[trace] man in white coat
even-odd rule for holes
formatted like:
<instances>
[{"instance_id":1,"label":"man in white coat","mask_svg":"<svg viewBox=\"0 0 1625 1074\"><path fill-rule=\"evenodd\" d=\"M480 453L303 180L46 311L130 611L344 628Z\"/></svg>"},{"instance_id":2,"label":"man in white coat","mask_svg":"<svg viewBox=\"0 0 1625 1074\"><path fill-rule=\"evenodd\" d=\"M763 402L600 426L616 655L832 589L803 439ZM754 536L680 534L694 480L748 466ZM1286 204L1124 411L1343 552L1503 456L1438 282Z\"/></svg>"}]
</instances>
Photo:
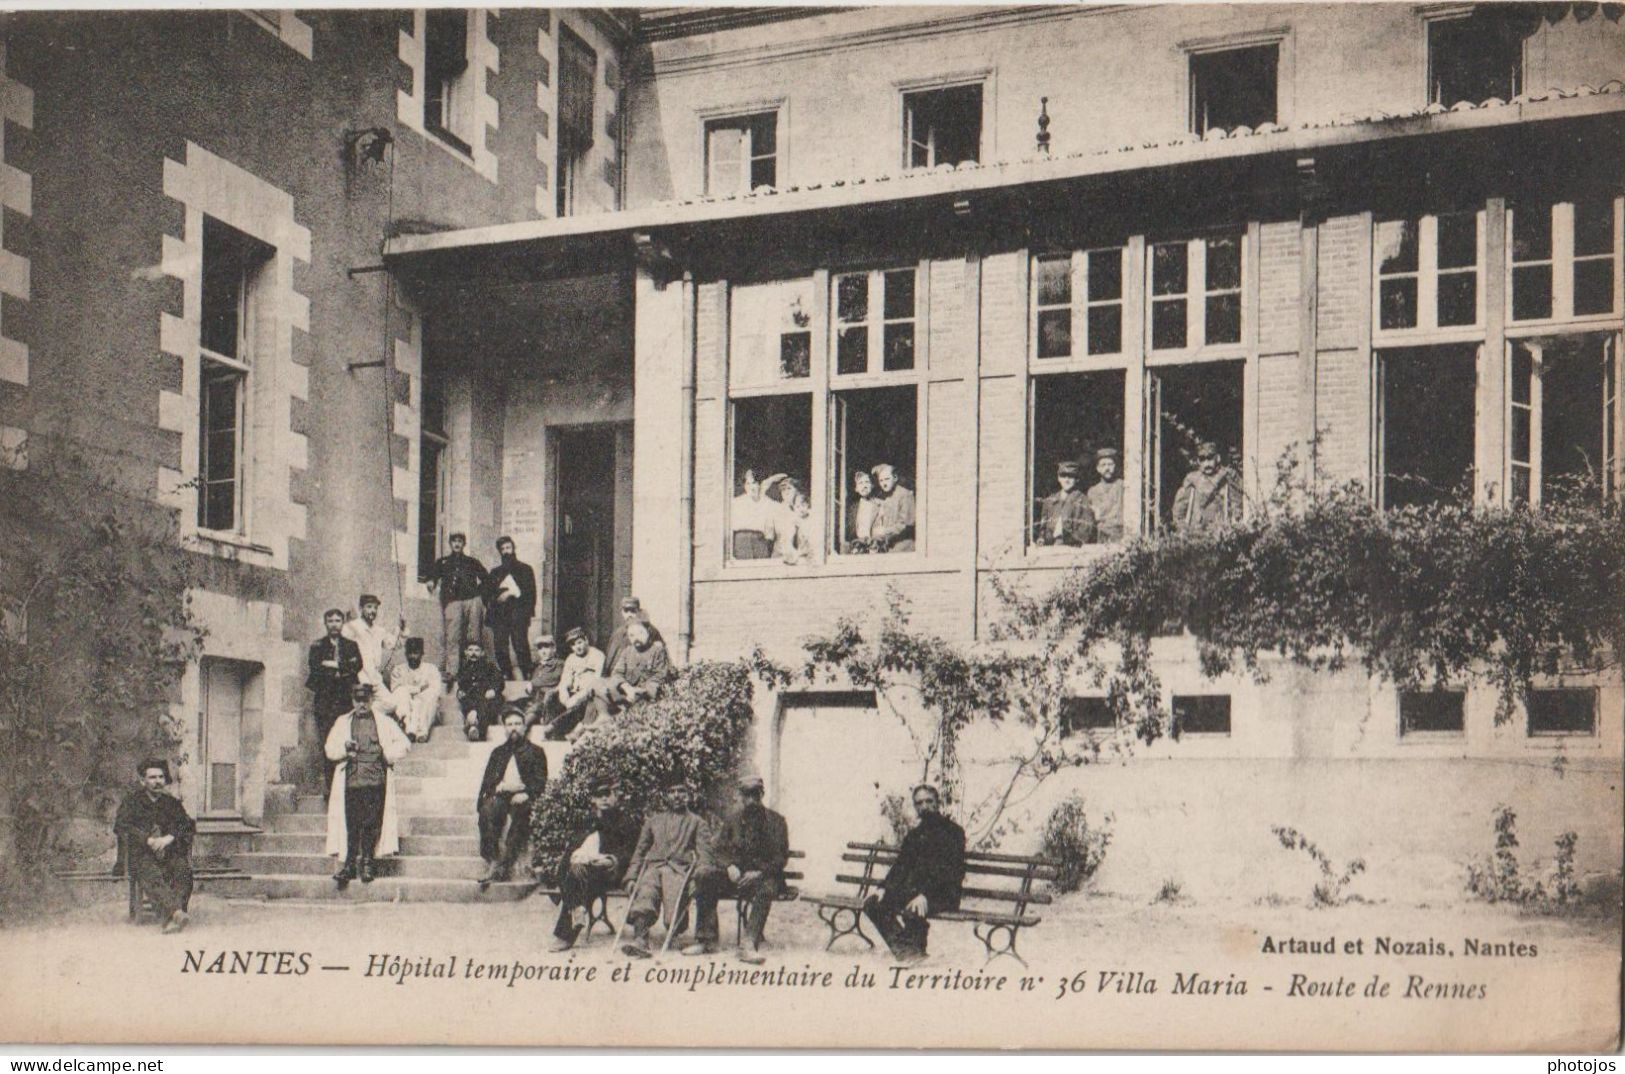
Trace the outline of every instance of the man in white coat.
<instances>
[{"instance_id":1,"label":"man in white coat","mask_svg":"<svg viewBox=\"0 0 1625 1074\"><path fill-rule=\"evenodd\" d=\"M327 853L340 857L342 863L334 878L341 888L358 875L364 884L374 880L374 857L395 854L399 848L394 789L390 769L410 751L410 742L392 719L376 717L372 704L372 687L364 682L353 687L354 708L336 721L325 743L325 752L334 769L328 803Z\"/></svg>"},{"instance_id":2,"label":"man in white coat","mask_svg":"<svg viewBox=\"0 0 1625 1074\"><path fill-rule=\"evenodd\" d=\"M426 742L437 717L442 691L442 678L439 670L435 665L424 660L424 642L422 638L410 637L404 642L405 661L391 667L392 708L411 742Z\"/></svg>"},{"instance_id":3,"label":"man in white coat","mask_svg":"<svg viewBox=\"0 0 1625 1074\"><path fill-rule=\"evenodd\" d=\"M390 663L401 636L404 620L394 630L377 622L381 602L377 595L361 594L359 599L360 617L345 622L341 634L355 641L362 657L362 669L359 676L360 681L370 684L380 699L390 689L385 677L386 666Z\"/></svg>"}]
</instances>

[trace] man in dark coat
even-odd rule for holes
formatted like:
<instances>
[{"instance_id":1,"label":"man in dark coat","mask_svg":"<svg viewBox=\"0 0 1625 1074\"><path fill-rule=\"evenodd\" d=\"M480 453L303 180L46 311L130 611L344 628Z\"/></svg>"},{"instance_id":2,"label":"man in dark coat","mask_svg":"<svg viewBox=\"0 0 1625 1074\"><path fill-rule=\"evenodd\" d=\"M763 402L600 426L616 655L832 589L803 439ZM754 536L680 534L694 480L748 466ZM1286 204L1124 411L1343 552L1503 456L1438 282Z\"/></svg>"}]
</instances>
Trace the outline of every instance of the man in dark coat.
<instances>
[{"instance_id":1,"label":"man in dark coat","mask_svg":"<svg viewBox=\"0 0 1625 1074\"><path fill-rule=\"evenodd\" d=\"M489 755L477 801L481 855L488 866L479 883L482 890L494 880L509 880L514 862L529 846L533 801L543 793L548 777L547 759L542 750L528 740L525 734L525 715L521 709L509 708L501 715L506 737Z\"/></svg>"},{"instance_id":2,"label":"man in dark coat","mask_svg":"<svg viewBox=\"0 0 1625 1074\"><path fill-rule=\"evenodd\" d=\"M453 681L460 667L460 660L468 643L483 640L484 620L484 599L487 570L480 561L465 554L466 535L459 532L448 536L450 552L432 565L425 580L430 590L437 593L442 611L441 649L443 664L441 671L447 682Z\"/></svg>"},{"instance_id":3,"label":"man in dark coat","mask_svg":"<svg viewBox=\"0 0 1625 1074\"><path fill-rule=\"evenodd\" d=\"M593 900L622 884L640 832L636 823L620 809L614 784L602 780L591 788L591 821L572 839L570 851L559 865L558 880L560 910L554 931L556 939L550 950L556 954L574 946L584 927L575 920L575 910L589 908Z\"/></svg>"},{"instance_id":4,"label":"man in dark coat","mask_svg":"<svg viewBox=\"0 0 1625 1074\"><path fill-rule=\"evenodd\" d=\"M186 925L193 884L190 855L196 825L181 803L166 791L171 779L167 760L149 759L137 766L141 785L126 795L117 811L114 828L126 866L141 892L157 909L164 933L175 933Z\"/></svg>"},{"instance_id":5,"label":"man in dark coat","mask_svg":"<svg viewBox=\"0 0 1625 1074\"><path fill-rule=\"evenodd\" d=\"M484 741L487 730L499 714L503 700L504 680L499 669L484 655L483 646L476 641L466 645L456 679L456 693L467 737L472 741Z\"/></svg>"},{"instance_id":6,"label":"man in dark coat","mask_svg":"<svg viewBox=\"0 0 1625 1074\"><path fill-rule=\"evenodd\" d=\"M1080 468L1078 463L1069 460L1060 462L1057 469L1057 491L1039 501L1040 517L1034 528L1033 539L1035 544L1079 547L1094 541L1096 537L1096 520L1088 498L1079 487Z\"/></svg>"},{"instance_id":7,"label":"man in dark coat","mask_svg":"<svg viewBox=\"0 0 1625 1074\"><path fill-rule=\"evenodd\" d=\"M486 580L485 595L493 638L494 656L506 679L513 678L514 666L517 662L521 680L530 679L532 665L529 648L528 629L535 610L536 584L533 568L517 559L515 542L505 535L495 542L501 562L492 569ZM510 657L510 646L517 661Z\"/></svg>"},{"instance_id":8,"label":"man in dark coat","mask_svg":"<svg viewBox=\"0 0 1625 1074\"><path fill-rule=\"evenodd\" d=\"M758 965L765 960L759 953L768 912L784 887L784 870L790 852L785 818L763 805L764 783L760 776L750 775L739 780L740 807L727 818L719 834L703 848L702 860L692 879L697 920L694 943L683 949L684 955L701 955L715 952L719 934L718 901L731 894L746 902L745 936L740 937L738 956L741 961Z\"/></svg>"},{"instance_id":9,"label":"man in dark coat","mask_svg":"<svg viewBox=\"0 0 1625 1074\"><path fill-rule=\"evenodd\" d=\"M919 822L904 838L897 857L882 883L884 896L869 896L863 909L895 956L902 961L915 961L925 956L929 916L958 909L965 872L965 830L940 813L940 796L933 786L921 785L914 788L912 798Z\"/></svg>"},{"instance_id":10,"label":"man in dark coat","mask_svg":"<svg viewBox=\"0 0 1625 1074\"><path fill-rule=\"evenodd\" d=\"M556 643L553 634L543 634L536 641L536 659L525 690L526 731L539 722L546 729L563 710L558 695L563 676L563 661L558 657Z\"/></svg>"},{"instance_id":11,"label":"man in dark coat","mask_svg":"<svg viewBox=\"0 0 1625 1074\"><path fill-rule=\"evenodd\" d=\"M617 659L629 644L629 629L633 623L642 623L653 641L664 641L661 633L644 615L639 597L629 596L620 601L621 622L612 633L604 648L604 667L606 675L613 668Z\"/></svg>"},{"instance_id":12,"label":"man in dark coat","mask_svg":"<svg viewBox=\"0 0 1625 1074\"><path fill-rule=\"evenodd\" d=\"M360 649L355 641L342 635L345 622L344 613L338 609L329 609L323 616L326 635L309 646L307 686L314 694L313 708L317 731L316 750L319 755L336 719L351 709L351 689L358 682L363 665ZM321 769L325 777L325 764Z\"/></svg>"}]
</instances>

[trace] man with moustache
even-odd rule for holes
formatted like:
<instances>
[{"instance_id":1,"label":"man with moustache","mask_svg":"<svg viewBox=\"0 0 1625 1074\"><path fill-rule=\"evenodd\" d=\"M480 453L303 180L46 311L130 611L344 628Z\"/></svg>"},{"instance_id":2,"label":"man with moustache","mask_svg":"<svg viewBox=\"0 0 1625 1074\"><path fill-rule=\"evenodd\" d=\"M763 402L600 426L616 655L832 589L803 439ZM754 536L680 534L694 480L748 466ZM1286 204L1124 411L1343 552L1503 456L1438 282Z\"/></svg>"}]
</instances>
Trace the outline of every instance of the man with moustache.
<instances>
[{"instance_id":1,"label":"man with moustache","mask_svg":"<svg viewBox=\"0 0 1625 1074\"><path fill-rule=\"evenodd\" d=\"M905 835L896 859L882 882L883 896L870 895L863 909L898 961L917 961L925 957L929 928L927 917L959 907L965 870L965 834L963 828L940 812L940 793L933 786L922 784L913 788L912 799L919 823Z\"/></svg>"},{"instance_id":2,"label":"man with moustache","mask_svg":"<svg viewBox=\"0 0 1625 1074\"><path fill-rule=\"evenodd\" d=\"M505 680L514 678L515 662L524 681L530 679L532 668L528 638L528 628L534 614L536 599L536 583L533 568L517 559L515 541L504 535L495 542L501 561L490 571L485 588L495 658Z\"/></svg>"},{"instance_id":3,"label":"man with moustache","mask_svg":"<svg viewBox=\"0 0 1625 1074\"><path fill-rule=\"evenodd\" d=\"M529 847L533 803L542 793L547 783L548 767L545 754L525 736L525 713L517 708L508 708L501 716L506 738L489 755L477 800L481 857L486 861L486 871L478 884L483 891L492 881L504 881L510 878L514 861Z\"/></svg>"},{"instance_id":4,"label":"man with moustache","mask_svg":"<svg viewBox=\"0 0 1625 1074\"><path fill-rule=\"evenodd\" d=\"M121 803L114 824L126 868L137 885L139 892L155 906L164 933L174 933L185 927L189 919L187 911L193 888L190 854L196 826L182 804L166 791L171 779L167 760L149 759L136 766L141 785L127 794Z\"/></svg>"}]
</instances>

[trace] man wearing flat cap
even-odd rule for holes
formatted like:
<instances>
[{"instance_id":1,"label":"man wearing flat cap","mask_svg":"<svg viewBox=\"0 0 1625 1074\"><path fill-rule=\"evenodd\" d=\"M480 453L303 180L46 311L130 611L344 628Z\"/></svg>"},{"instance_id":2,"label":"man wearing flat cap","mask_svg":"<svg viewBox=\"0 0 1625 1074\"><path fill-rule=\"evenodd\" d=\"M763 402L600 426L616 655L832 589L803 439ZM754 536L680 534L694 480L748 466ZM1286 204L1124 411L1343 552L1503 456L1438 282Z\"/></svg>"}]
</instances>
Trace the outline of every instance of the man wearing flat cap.
<instances>
[{"instance_id":1,"label":"man wearing flat cap","mask_svg":"<svg viewBox=\"0 0 1625 1074\"><path fill-rule=\"evenodd\" d=\"M1202 441L1197 447L1197 468L1189 473L1176 494L1173 505L1171 521L1174 530L1193 532L1220 528L1241 519L1243 500L1239 479L1231 468L1222 464L1217 445L1211 441Z\"/></svg>"},{"instance_id":2,"label":"man wearing flat cap","mask_svg":"<svg viewBox=\"0 0 1625 1074\"><path fill-rule=\"evenodd\" d=\"M162 759L147 759L136 766L141 785L127 794L121 803L114 824L124 862L142 894L156 907L163 933L178 932L188 921L187 911L193 887L190 853L196 825L179 801L166 792L171 780L169 763Z\"/></svg>"},{"instance_id":3,"label":"man wearing flat cap","mask_svg":"<svg viewBox=\"0 0 1625 1074\"><path fill-rule=\"evenodd\" d=\"M604 668L606 673L615 666L615 662L625 648L630 644L628 632L633 623L641 622L647 630L652 641L660 641L664 649L663 640L660 632L646 617L638 597L628 596L620 601L621 621L609 638L604 649Z\"/></svg>"},{"instance_id":4,"label":"man wearing flat cap","mask_svg":"<svg viewBox=\"0 0 1625 1074\"><path fill-rule=\"evenodd\" d=\"M325 755L333 765L333 779L328 803L327 854L339 857L341 864L333 879L342 887L358 876L364 884L375 879L375 858L395 854L399 848L394 786L391 770L410 750L410 744L394 720L377 716L372 706L372 687L360 682L352 689L353 709L335 723L325 743Z\"/></svg>"},{"instance_id":5,"label":"man wearing flat cap","mask_svg":"<svg viewBox=\"0 0 1625 1074\"><path fill-rule=\"evenodd\" d=\"M574 946L583 929L583 924L577 920L577 910L587 910L594 901L622 884L640 832L637 824L620 808L615 784L605 778L594 782L589 791L591 816L572 834L570 851L561 862L557 876L559 913L554 930L555 941L550 950L557 954Z\"/></svg>"},{"instance_id":6,"label":"man wearing flat cap","mask_svg":"<svg viewBox=\"0 0 1625 1074\"><path fill-rule=\"evenodd\" d=\"M479 560L464 553L467 541L466 534L454 531L448 538L449 553L434 562L424 579L431 592L437 593L442 611L441 657L445 665L441 671L448 682L456 677L468 642L482 640L484 628L484 597L487 578L486 568Z\"/></svg>"},{"instance_id":7,"label":"man wearing flat cap","mask_svg":"<svg viewBox=\"0 0 1625 1074\"><path fill-rule=\"evenodd\" d=\"M563 661L559 656L553 634L544 633L537 638L535 645L535 659L533 669L525 688L525 699L523 706L526 716L525 729L527 733L534 724L541 723L546 731L551 731L551 724L563 710L559 700L559 688L563 678Z\"/></svg>"},{"instance_id":8,"label":"man wearing flat cap","mask_svg":"<svg viewBox=\"0 0 1625 1074\"><path fill-rule=\"evenodd\" d=\"M1067 460L1059 463L1057 469L1058 490L1040 501L1040 517L1034 528L1033 539L1037 545L1080 546L1095 541L1096 521L1088 500L1079 487L1080 467L1075 461Z\"/></svg>"},{"instance_id":9,"label":"man wearing flat cap","mask_svg":"<svg viewBox=\"0 0 1625 1074\"><path fill-rule=\"evenodd\" d=\"M694 943L683 949L685 955L700 955L715 952L719 935L718 900L733 895L745 903L745 928L739 942L738 958L754 965L764 961L760 952L766 920L773 904L784 889L784 871L789 854L786 819L763 804L764 780L755 774L742 777L738 785L739 806L726 820L719 832L702 846L701 860L692 879L697 918Z\"/></svg>"},{"instance_id":10,"label":"man wearing flat cap","mask_svg":"<svg viewBox=\"0 0 1625 1074\"><path fill-rule=\"evenodd\" d=\"M359 681L363 660L357 643L342 634L346 619L342 610L333 607L323 614L325 634L309 646L306 687L313 692L313 711L316 727L315 752L313 756L316 768L310 774L311 782L320 782L325 790L326 781L326 765L321 763L320 754L334 722L351 707L351 688Z\"/></svg>"},{"instance_id":11,"label":"man wearing flat cap","mask_svg":"<svg viewBox=\"0 0 1625 1074\"><path fill-rule=\"evenodd\" d=\"M1123 515L1123 483L1120 476L1120 454L1116 448L1104 447L1096 451L1095 469L1099 479L1088 489L1087 497L1096 525L1095 541L1105 543L1120 541L1124 536Z\"/></svg>"}]
</instances>

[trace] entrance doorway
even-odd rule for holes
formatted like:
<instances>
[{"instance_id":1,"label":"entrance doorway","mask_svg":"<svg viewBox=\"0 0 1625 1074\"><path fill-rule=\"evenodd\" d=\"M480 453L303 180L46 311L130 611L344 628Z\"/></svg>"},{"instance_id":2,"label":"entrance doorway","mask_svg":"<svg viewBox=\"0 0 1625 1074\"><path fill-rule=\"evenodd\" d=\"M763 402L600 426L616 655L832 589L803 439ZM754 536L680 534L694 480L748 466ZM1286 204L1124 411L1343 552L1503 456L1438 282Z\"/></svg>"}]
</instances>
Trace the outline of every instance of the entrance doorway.
<instances>
[{"instance_id":1,"label":"entrance doorway","mask_svg":"<svg viewBox=\"0 0 1625 1074\"><path fill-rule=\"evenodd\" d=\"M552 529L553 632L560 634L578 625L586 629L595 646L602 647L618 620L617 599L630 584L630 426L591 425L556 429L552 439L552 471L554 478Z\"/></svg>"},{"instance_id":2,"label":"entrance doorway","mask_svg":"<svg viewBox=\"0 0 1625 1074\"><path fill-rule=\"evenodd\" d=\"M261 665L236 660L206 657L200 661L200 703L199 738L204 790L202 815L217 817L237 817L242 813L241 792L243 780L243 739L245 716L258 712Z\"/></svg>"}]
</instances>

